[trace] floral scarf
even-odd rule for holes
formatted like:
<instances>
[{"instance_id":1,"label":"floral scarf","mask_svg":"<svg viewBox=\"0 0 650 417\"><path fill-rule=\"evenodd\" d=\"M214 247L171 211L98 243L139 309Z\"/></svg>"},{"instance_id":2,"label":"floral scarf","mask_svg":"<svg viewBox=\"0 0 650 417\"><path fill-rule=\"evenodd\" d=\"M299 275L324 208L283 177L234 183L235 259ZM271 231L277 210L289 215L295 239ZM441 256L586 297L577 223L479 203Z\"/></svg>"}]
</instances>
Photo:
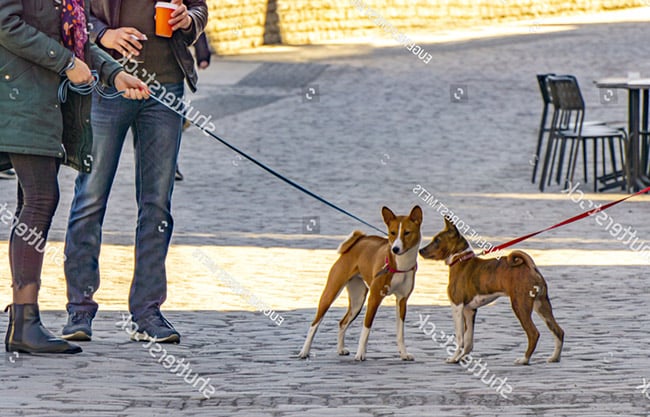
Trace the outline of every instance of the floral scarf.
<instances>
[{"instance_id":1,"label":"floral scarf","mask_svg":"<svg viewBox=\"0 0 650 417\"><path fill-rule=\"evenodd\" d=\"M88 35L86 25L86 17L84 9L84 0L61 0L61 20L62 24L61 33L64 46L73 51L76 57L84 61L84 47L88 39Z\"/></svg>"}]
</instances>

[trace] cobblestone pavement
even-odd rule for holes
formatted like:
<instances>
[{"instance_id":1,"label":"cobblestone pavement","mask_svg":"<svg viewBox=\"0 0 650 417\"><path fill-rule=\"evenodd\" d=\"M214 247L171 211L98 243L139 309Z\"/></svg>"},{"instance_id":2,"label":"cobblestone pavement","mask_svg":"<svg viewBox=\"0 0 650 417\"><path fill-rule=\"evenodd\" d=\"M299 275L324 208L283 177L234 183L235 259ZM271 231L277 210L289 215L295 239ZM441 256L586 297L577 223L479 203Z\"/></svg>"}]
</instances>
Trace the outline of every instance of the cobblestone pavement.
<instances>
[{"instance_id":1,"label":"cobblestone pavement","mask_svg":"<svg viewBox=\"0 0 650 417\"><path fill-rule=\"evenodd\" d=\"M353 229L364 227L283 184L192 127L184 136L180 166L187 179L177 184L174 196L175 234L168 264L170 291L165 313L183 335L182 344L163 348L129 342L123 320L132 266L132 246L135 217L132 152L127 144L108 210L102 259L102 287L96 295L102 307L95 322L93 342L84 344L84 354L69 357L5 354L0 364L0 416L436 416L650 416L648 305L650 284L646 275L648 261L589 218L518 245L531 253L548 281L555 315L567 334L562 363L546 364L553 347L551 335L539 320L541 339L530 367L513 365L525 348L525 336L505 299L481 309L478 315L474 357L487 369L479 376L457 365L445 364L446 348L419 329L422 317L449 335L453 328L445 292L447 275L443 265L422 261L406 324L406 341L416 362L401 362L396 352L392 300L381 309L370 337L367 362L336 356L336 328L347 301L343 295L323 322L309 361L296 360L338 243ZM625 120L626 99L622 91L608 102L592 84L593 79L637 72L650 77L650 12L642 9L614 22L616 14L599 15L597 20L577 18L530 22L510 27L520 34L421 44L434 57L427 65L403 48L353 44L270 49L255 54L217 59L201 77L201 89L192 103L215 124L217 133L314 191L381 227L380 207L385 204L403 213L416 203L424 206L424 232L428 238L442 227L442 218L412 190L418 185L434 195L488 241L495 243L541 228L582 211L557 185L542 195L529 180L541 105L534 74L549 72L576 74L581 84L591 119ZM46 258L41 298L46 325L57 332L64 324L65 285L57 258ZM609 210L612 220L650 241L646 196ZM52 228L52 247L60 250L75 174L64 167L61 176L62 201ZM14 205L15 182L1 181L2 204ZM360 328L358 321L349 331L348 343L354 352ZM599 202L618 197L614 192L584 197ZM0 298L8 303L11 295L7 284L0 289ZM1 263L0 276L9 283L8 265ZM8 228L0 224L0 239L6 239Z\"/></svg>"}]
</instances>

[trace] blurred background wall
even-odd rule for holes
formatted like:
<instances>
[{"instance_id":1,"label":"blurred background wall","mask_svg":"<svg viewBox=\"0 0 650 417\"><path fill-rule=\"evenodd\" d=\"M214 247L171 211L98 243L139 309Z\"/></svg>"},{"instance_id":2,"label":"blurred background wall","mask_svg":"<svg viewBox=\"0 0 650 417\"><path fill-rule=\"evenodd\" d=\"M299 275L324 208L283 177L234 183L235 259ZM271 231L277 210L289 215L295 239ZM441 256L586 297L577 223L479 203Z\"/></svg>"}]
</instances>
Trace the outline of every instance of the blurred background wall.
<instances>
[{"instance_id":1,"label":"blurred background wall","mask_svg":"<svg viewBox=\"0 0 650 417\"><path fill-rule=\"evenodd\" d=\"M381 22L387 22L398 31L405 34L488 24L503 21L527 19L635 7L648 6L648 0L574 0L570 1L556 0L207 0L210 12L210 19L206 31L213 49L219 54L235 54L244 50L267 44L287 44L291 45L317 43L323 41L374 36L391 37L386 32L386 25Z\"/></svg>"}]
</instances>

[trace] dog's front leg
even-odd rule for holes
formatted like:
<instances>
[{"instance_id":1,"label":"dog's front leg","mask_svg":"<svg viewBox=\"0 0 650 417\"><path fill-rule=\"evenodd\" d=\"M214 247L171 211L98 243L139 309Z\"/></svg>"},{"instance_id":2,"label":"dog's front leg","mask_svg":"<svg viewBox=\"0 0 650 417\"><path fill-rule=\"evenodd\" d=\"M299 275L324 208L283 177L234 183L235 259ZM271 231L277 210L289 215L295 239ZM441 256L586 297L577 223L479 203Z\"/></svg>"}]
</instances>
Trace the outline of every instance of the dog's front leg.
<instances>
[{"instance_id":1,"label":"dog's front leg","mask_svg":"<svg viewBox=\"0 0 650 417\"><path fill-rule=\"evenodd\" d=\"M448 363L456 363L460 360L463 355L464 335L464 319L463 314L464 304L460 303L458 304L452 304L452 316L454 323L456 338L456 349L453 355L445 360Z\"/></svg>"},{"instance_id":2,"label":"dog's front leg","mask_svg":"<svg viewBox=\"0 0 650 417\"><path fill-rule=\"evenodd\" d=\"M355 356L355 360L360 361L364 361L366 357L366 352L369 333L377 311L384 297L383 286L373 283L369 294L367 308L363 326L356 355Z\"/></svg>"},{"instance_id":3,"label":"dog's front leg","mask_svg":"<svg viewBox=\"0 0 650 417\"><path fill-rule=\"evenodd\" d=\"M475 325L476 310L468 307L463 307L463 318L465 330L463 338L463 349L461 357L462 358L469 354L473 349L474 323Z\"/></svg>"},{"instance_id":4,"label":"dog's front leg","mask_svg":"<svg viewBox=\"0 0 650 417\"><path fill-rule=\"evenodd\" d=\"M407 307L407 298L406 297L402 298L398 298L396 301L397 325L397 341L398 349L401 359L407 361L413 361L414 357L410 354L407 351L404 340L404 324Z\"/></svg>"}]
</instances>

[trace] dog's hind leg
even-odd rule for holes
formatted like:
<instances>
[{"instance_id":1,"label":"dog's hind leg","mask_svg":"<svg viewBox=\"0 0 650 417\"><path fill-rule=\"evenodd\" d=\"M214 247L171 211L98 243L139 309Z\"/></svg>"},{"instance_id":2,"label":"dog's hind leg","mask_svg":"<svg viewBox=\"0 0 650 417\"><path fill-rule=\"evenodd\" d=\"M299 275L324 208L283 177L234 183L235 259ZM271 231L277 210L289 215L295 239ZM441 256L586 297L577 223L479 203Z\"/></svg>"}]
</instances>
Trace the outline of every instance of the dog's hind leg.
<instances>
[{"instance_id":1,"label":"dog's hind leg","mask_svg":"<svg viewBox=\"0 0 650 417\"><path fill-rule=\"evenodd\" d=\"M524 357L516 360L515 364L527 365L536 347L539 337L539 333L532 319L533 299L529 297L521 297L519 300L511 299L511 304L514 312L527 335L528 342L528 346Z\"/></svg>"},{"instance_id":2,"label":"dog's hind leg","mask_svg":"<svg viewBox=\"0 0 650 417\"><path fill-rule=\"evenodd\" d=\"M327 282L320 299L318 309L315 318L310 327L302 349L298 355L299 359L305 359L309 357L310 350L312 342L322 319L334 301L339 295L346 283L352 275L347 269L340 258L333 266L330 271Z\"/></svg>"},{"instance_id":3,"label":"dog's hind leg","mask_svg":"<svg viewBox=\"0 0 650 417\"><path fill-rule=\"evenodd\" d=\"M555 346L553 354L547 359L547 362L559 362L563 345L564 337L564 331L558 324L554 318L550 301L546 293L534 302L534 310L545 322L549 329L553 334L555 338Z\"/></svg>"},{"instance_id":4,"label":"dog's hind leg","mask_svg":"<svg viewBox=\"0 0 650 417\"><path fill-rule=\"evenodd\" d=\"M339 355L349 355L349 351L345 347L345 334L348 327L358 316L365 302L368 291L368 289L365 283L361 277L357 275L348 282L346 287L348 292L349 302L348 310L339 323L338 344L337 350Z\"/></svg>"},{"instance_id":5,"label":"dog's hind leg","mask_svg":"<svg viewBox=\"0 0 650 417\"><path fill-rule=\"evenodd\" d=\"M462 303L458 304L452 304L452 316L454 323L455 332L456 338L456 349L453 355L445 360L448 363L457 363L462 356L464 343L464 332L465 334L463 311L465 304Z\"/></svg>"},{"instance_id":6,"label":"dog's hind leg","mask_svg":"<svg viewBox=\"0 0 650 417\"><path fill-rule=\"evenodd\" d=\"M408 298L404 297L396 300L397 332L397 342L399 354L401 359L407 361L413 361L414 357L410 354L407 351L404 340L404 323L407 307L407 302Z\"/></svg>"}]
</instances>

